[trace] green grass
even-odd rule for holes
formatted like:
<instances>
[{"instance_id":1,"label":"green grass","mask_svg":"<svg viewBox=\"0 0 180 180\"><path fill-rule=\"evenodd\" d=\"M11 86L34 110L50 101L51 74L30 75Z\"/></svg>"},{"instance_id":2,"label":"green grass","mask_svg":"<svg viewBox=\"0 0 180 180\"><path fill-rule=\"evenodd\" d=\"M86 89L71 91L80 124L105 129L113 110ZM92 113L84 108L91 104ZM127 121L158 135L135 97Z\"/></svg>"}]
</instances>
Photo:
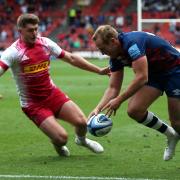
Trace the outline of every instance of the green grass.
<instances>
[{"instance_id":1,"label":"green grass","mask_svg":"<svg viewBox=\"0 0 180 180\"><path fill-rule=\"evenodd\" d=\"M167 179L176 180L180 179L180 145L177 146L176 155L174 159L168 162L163 162L162 157L166 142L165 137L153 130L147 128L136 123L128 117L126 111L128 103L124 103L119 110L116 116L112 118L114 123L112 131L106 136L98 138L88 135L90 137L99 141L105 147L105 151L102 155L97 155L75 145L74 140L74 129L69 125L62 122L69 134L69 139L68 146L71 152L71 156L67 158L58 157L51 145L47 137L39 131L36 127L21 111L18 98L16 93L15 84L8 71L4 76L0 78L0 92L4 97L0 102L0 175L6 174L13 175L23 175L62 176L86 176L115 177L158 179ZM54 82L74 100L82 109L86 115L96 106L108 84L108 76L101 76L80 70L62 62L52 61L51 72ZM168 120L168 116L165 96L163 96L151 106L150 110L154 112L160 117ZM122 88L126 88L128 83L133 77L131 70L127 68L125 78ZM100 66L105 66L108 62L106 61L90 61Z\"/></svg>"}]
</instances>

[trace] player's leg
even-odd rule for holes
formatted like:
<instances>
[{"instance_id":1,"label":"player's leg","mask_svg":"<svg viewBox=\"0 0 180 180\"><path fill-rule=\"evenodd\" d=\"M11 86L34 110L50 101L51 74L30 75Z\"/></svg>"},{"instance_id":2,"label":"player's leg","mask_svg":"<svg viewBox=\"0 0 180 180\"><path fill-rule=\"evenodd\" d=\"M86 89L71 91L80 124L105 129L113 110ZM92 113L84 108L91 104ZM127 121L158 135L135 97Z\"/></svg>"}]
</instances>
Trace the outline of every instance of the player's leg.
<instances>
[{"instance_id":1,"label":"player's leg","mask_svg":"<svg viewBox=\"0 0 180 180\"><path fill-rule=\"evenodd\" d=\"M58 123L53 115L53 113L50 109L42 107L42 106L38 104L34 104L26 108L22 108L23 111L28 117L30 119L41 129L43 133L47 135L50 139L55 148L59 155L65 156L69 156L70 155L69 151L65 145L67 142L67 134L63 127Z\"/></svg>"},{"instance_id":2,"label":"player's leg","mask_svg":"<svg viewBox=\"0 0 180 180\"><path fill-rule=\"evenodd\" d=\"M142 121L148 114L147 110L150 105L163 93L161 91L153 87L144 85L135 95L130 98L128 105L128 114L130 117L138 122L142 122Z\"/></svg>"},{"instance_id":3,"label":"player's leg","mask_svg":"<svg viewBox=\"0 0 180 180\"><path fill-rule=\"evenodd\" d=\"M65 146L67 142L68 137L67 133L63 127L57 122L54 116L49 116L41 123L39 127L51 140L52 144L53 144L56 151L60 156L69 156L70 154L70 153L67 147Z\"/></svg>"},{"instance_id":4,"label":"player's leg","mask_svg":"<svg viewBox=\"0 0 180 180\"><path fill-rule=\"evenodd\" d=\"M62 119L71 124L75 127L76 136L75 140L76 144L81 145L86 147L92 151L96 153L100 153L103 152L103 148L100 144L95 141L89 140L91 139L86 138L87 127L87 123L86 118L84 114L81 110L74 102L70 101L64 103L59 112L57 117L60 119Z\"/></svg>"},{"instance_id":5,"label":"player's leg","mask_svg":"<svg viewBox=\"0 0 180 180\"><path fill-rule=\"evenodd\" d=\"M171 122L172 127L180 134L180 98L172 98L168 97L168 106L169 114L169 118Z\"/></svg>"},{"instance_id":6,"label":"player's leg","mask_svg":"<svg viewBox=\"0 0 180 180\"><path fill-rule=\"evenodd\" d=\"M174 68L166 74L166 83L164 84L164 88L168 98L168 105L169 117L172 126L176 131L174 134L174 136L170 136L168 139L167 143L167 147L165 148L164 155L164 160L169 160L174 156L175 152L176 145L180 137L180 67L178 66Z\"/></svg>"},{"instance_id":7,"label":"player's leg","mask_svg":"<svg viewBox=\"0 0 180 180\"><path fill-rule=\"evenodd\" d=\"M167 143L167 147L165 149L164 153L164 157L163 157L165 161L172 159L173 155L174 157L176 145L180 138L180 107L180 99L176 98L170 98L169 96L168 101L169 118L170 119L172 127L177 131L174 134L174 136L170 136L168 139Z\"/></svg>"},{"instance_id":8,"label":"player's leg","mask_svg":"<svg viewBox=\"0 0 180 180\"><path fill-rule=\"evenodd\" d=\"M149 111L147 111L148 107L161 95L161 91L153 87L149 86L145 86L142 88L130 99L128 107L128 113L130 117L134 119L138 122L150 128L154 129L167 136L168 139L172 137L174 137L175 131L173 128L165 123L159 118Z\"/></svg>"}]
</instances>

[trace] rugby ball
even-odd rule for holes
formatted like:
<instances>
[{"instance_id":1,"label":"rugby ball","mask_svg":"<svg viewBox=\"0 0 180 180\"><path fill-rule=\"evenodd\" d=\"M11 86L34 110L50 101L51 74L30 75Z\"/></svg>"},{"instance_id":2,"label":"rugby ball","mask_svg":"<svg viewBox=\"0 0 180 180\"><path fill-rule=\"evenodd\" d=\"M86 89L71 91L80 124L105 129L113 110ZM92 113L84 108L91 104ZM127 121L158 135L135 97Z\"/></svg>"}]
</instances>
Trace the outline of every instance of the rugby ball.
<instances>
[{"instance_id":1,"label":"rugby ball","mask_svg":"<svg viewBox=\"0 0 180 180\"><path fill-rule=\"evenodd\" d=\"M105 135L109 133L111 130L113 123L111 119L109 118L104 114L97 114L99 115L94 115L88 120L87 127L89 133L95 136L96 136L100 137Z\"/></svg>"}]
</instances>

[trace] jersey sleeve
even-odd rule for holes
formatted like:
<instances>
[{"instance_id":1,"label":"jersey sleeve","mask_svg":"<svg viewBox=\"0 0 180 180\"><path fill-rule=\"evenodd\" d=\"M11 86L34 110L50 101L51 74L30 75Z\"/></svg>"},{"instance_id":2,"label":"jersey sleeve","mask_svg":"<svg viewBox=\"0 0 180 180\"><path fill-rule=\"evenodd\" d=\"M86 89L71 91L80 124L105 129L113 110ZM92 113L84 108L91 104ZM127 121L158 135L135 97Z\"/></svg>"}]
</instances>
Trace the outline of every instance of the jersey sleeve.
<instances>
[{"instance_id":1,"label":"jersey sleeve","mask_svg":"<svg viewBox=\"0 0 180 180\"><path fill-rule=\"evenodd\" d=\"M12 66L14 57L15 57L15 49L11 48L7 48L2 54L0 60L0 65L2 69L6 70L10 67Z\"/></svg>"},{"instance_id":2,"label":"jersey sleeve","mask_svg":"<svg viewBox=\"0 0 180 180\"><path fill-rule=\"evenodd\" d=\"M129 56L133 59L131 60L135 60L141 57L141 55L142 57L144 53L142 53L138 45L137 44L136 42L134 45L133 43L133 45L129 47L128 52Z\"/></svg>"},{"instance_id":3,"label":"jersey sleeve","mask_svg":"<svg viewBox=\"0 0 180 180\"><path fill-rule=\"evenodd\" d=\"M47 42L48 46L49 47L52 54L53 55L57 58L63 58L65 54L65 51L60 48L62 47L58 46L58 44L48 38L45 38L46 42Z\"/></svg>"},{"instance_id":4,"label":"jersey sleeve","mask_svg":"<svg viewBox=\"0 0 180 180\"><path fill-rule=\"evenodd\" d=\"M110 70L112 72L118 71L124 68L124 65L119 61L121 60L116 59L112 59L112 58L109 60Z\"/></svg>"},{"instance_id":5,"label":"jersey sleeve","mask_svg":"<svg viewBox=\"0 0 180 180\"><path fill-rule=\"evenodd\" d=\"M137 37L139 38L133 38L133 40L129 41L129 42L127 46L127 51L129 56L131 57L132 61L136 60L141 57L145 55L145 48L146 50L145 43L145 38L141 37Z\"/></svg>"}]
</instances>

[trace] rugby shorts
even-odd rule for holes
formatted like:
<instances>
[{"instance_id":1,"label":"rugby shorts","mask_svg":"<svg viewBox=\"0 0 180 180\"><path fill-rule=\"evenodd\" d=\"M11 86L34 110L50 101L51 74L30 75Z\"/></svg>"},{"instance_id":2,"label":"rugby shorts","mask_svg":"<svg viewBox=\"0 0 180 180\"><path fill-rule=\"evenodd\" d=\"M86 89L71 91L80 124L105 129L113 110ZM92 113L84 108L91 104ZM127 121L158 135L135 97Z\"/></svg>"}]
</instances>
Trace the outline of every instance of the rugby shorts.
<instances>
[{"instance_id":1,"label":"rugby shorts","mask_svg":"<svg viewBox=\"0 0 180 180\"><path fill-rule=\"evenodd\" d=\"M163 92L165 92L168 97L171 97L180 98L180 66L177 66L167 72L158 74L150 74L149 76L148 83L145 85L148 85L158 89Z\"/></svg>"},{"instance_id":2,"label":"rugby shorts","mask_svg":"<svg viewBox=\"0 0 180 180\"><path fill-rule=\"evenodd\" d=\"M40 102L32 103L27 107L22 107L22 111L26 114L29 119L30 119L39 127L42 122L47 118L50 116L54 116L56 117L59 112L59 111L63 105L65 103L70 100L68 96L63 93L62 91L57 88L56 87L48 98Z\"/></svg>"}]
</instances>

